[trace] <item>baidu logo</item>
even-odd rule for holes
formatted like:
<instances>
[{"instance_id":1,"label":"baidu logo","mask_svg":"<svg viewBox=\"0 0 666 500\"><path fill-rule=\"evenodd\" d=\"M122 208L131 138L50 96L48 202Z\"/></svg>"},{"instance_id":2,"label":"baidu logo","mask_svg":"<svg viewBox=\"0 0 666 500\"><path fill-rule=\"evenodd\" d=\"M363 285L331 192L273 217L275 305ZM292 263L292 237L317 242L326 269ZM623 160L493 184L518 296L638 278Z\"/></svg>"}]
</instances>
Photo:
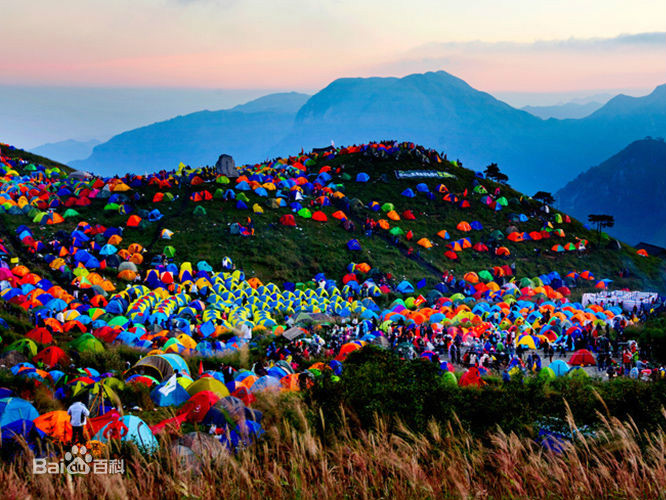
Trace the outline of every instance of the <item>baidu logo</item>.
<instances>
[{"instance_id":1,"label":"baidu logo","mask_svg":"<svg viewBox=\"0 0 666 500\"><path fill-rule=\"evenodd\" d=\"M72 445L71 451L66 452L64 458L54 462L48 462L46 458L39 458L33 459L33 474L57 474L86 475L91 473L96 474L119 474L124 473L124 459L102 460L94 459L85 446Z\"/></svg>"}]
</instances>

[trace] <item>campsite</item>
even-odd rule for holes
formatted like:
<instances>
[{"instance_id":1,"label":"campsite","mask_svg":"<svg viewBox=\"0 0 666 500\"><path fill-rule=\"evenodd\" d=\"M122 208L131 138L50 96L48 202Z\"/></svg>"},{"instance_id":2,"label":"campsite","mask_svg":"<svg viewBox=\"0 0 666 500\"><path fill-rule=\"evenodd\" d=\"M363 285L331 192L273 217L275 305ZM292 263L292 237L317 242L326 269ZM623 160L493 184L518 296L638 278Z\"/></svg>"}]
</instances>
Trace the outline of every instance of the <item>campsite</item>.
<instances>
[{"instance_id":1,"label":"campsite","mask_svg":"<svg viewBox=\"0 0 666 500\"><path fill-rule=\"evenodd\" d=\"M541 482L529 480L527 462L512 470L517 454L529 458L531 474L557 474L562 494L586 484L584 496L597 496L611 486L614 474L626 474L626 492L649 497L661 489L664 476L655 472L666 456L650 443L663 424L666 342L656 326L663 321L664 263L552 208L422 146L407 142L383 141L279 158L262 164L237 166L237 177L181 163L174 171L106 178L87 175L7 145L0 146L0 422L3 464L0 474L11 486L9 496L39 495L75 482L79 497L114 497L109 487L133 496L157 497L160 483L168 486L163 497L209 497L214 490L236 498L251 483L255 489L247 497L327 497L379 495L467 496L481 484L495 496L542 496ZM74 443L93 466L105 464L107 475L72 473L33 474L35 468L60 472L76 460L68 449ZM623 444L582 472L573 472L577 461L589 460L588 442L596 447ZM72 426L71 403L83 403L89 413L82 426ZM500 474L498 481L484 476L484 466ZM628 462L639 456L638 471Z\"/></svg>"}]
</instances>

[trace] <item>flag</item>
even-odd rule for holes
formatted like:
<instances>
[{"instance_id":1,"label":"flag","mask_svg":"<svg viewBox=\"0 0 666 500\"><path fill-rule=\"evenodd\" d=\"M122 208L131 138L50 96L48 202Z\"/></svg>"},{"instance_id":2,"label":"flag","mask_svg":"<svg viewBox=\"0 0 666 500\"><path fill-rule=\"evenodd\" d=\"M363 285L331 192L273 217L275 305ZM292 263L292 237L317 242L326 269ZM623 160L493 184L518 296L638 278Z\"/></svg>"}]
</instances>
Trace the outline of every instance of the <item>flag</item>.
<instances>
[{"instance_id":1,"label":"flag","mask_svg":"<svg viewBox=\"0 0 666 500\"><path fill-rule=\"evenodd\" d=\"M203 367L202 361L200 360L198 372L198 373L200 377L203 373L204 372Z\"/></svg>"},{"instance_id":2,"label":"flag","mask_svg":"<svg viewBox=\"0 0 666 500\"><path fill-rule=\"evenodd\" d=\"M417 283L417 289L420 289L425 287L426 285L426 279L424 278Z\"/></svg>"},{"instance_id":3,"label":"flag","mask_svg":"<svg viewBox=\"0 0 666 500\"><path fill-rule=\"evenodd\" d=\"M158 390L162 395L167 396L176 389L177 379L177 378L175 374L173 374L164 385L160 388Z\"/></svg>"}]
</instances>

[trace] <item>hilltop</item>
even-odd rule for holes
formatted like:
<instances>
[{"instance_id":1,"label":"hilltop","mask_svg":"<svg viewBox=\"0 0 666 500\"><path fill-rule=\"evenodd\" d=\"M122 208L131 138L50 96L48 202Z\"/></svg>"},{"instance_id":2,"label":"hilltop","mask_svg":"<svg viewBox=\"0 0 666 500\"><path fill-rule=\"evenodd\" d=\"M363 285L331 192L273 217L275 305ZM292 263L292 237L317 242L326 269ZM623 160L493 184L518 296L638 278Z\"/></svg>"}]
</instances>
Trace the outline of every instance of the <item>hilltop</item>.
<instances>
[{"instance_id":1,"label":"hilltop","mask_svg":"<svg viewBox=\"0 0 666 500\"><path fill-rule=\"evenodd\" d=\"M320 209L329 220L323 223L301 217L289 207L272 208L274 191L260 197L252 190L242 192L248 201L241 204L236 200L224 201L224 194L230 186L214 181L168 189L177 199L152 203L158 190L155 186L140 186L118 196L120 207L125 196L135 199L136 209L146 218L148 212L158 209L164 218L138 228L126 227L124 238L147 247L149 255L160 254L167 244L178 249L178 259L194 262L202 260L217 264L227 255L250 276L256 276L265 281L307 281L320 271L335 278L344 275L350 262L367 262L373 267L415 283L425 278L429 286L437 284L443 272L452 269L457 275L514 263L520 276L536 276L554 271L564 275L574 270L590 269L595 276L613 279L616 285L665 290L660 261L637 256L632 248L604 239L597 247L597 234L586 229L576 219L547 228L544 221L556 216L542 214L540 204L507 185L500 185L445 159L436 164L425 160L416 146L411 153L387 154L381 150L339 149L332 154L306 156L309 182L322 182L319 171L330 172L331 178L326 183L344 195L344 199L334 199L331 206L311 206L309 198L300 204L312 212ZM107 207L107 200L93 200L89 206L77 207L80 217L66 220L62 226L38 227L46 236L60 229L73 230L79 220L111 226L127 226L128 215ZM456 261L443 256L452 243L467 237L471 244L500 245L508 249L511 256L497 256L488 250L476 251L470 248L457 253ZM524 234L541 233L545 227L550 231L561 228L564 238L549 233L547 239L516 241L507 240L508 229ZM384 219L398 235L396 243L388 232L375 230L372 237L366 236L362 226L368 218L375 220ZM435 178L396 179L396 170L424 170L442 176ZM256 235L245 237L230 233L232 224L247 225L248 216L252 219ZM385 211L367 208L373 202L381 205L392 203L400 221L389 220ZM552 247L572 245L588 240L588 252L552 251ZM347 231L332 215L341 210L346 211L356 227ZM30 221L5 215L3 220L9 230ZM278 221L286 214L294 214L297 227L285 227ZM462 221L479 223L480 230L462 231L457 228ZM350 252L346 245L350 239L358 239L362 250ZM211 196L209 201L192 201L193 194L206 192ZM246 174L252 179L264 166L248 166ZM164 227L175 233L169 242L159 238ZM428 249L416 244L424 237L434 245ZM627 269L631 272L631 278L619 278L618 272ZM358 174L367 174L368 182L356 182ZM415 220L405 220L404 213L411 210ZM408 189L414 193L413 199L400 194ZM414 236L411 241L399 233L411 232ZM252 211L255 204L265 212L260 214ZM448 240L438 235L443 229L448 233ZM445 195L459 202L443 201ZM462 201L468 201L469 207L461 208ZM202 207L206 215L195 215ZM505 205L498 208L493 199Z\"/></svg>"}]
</instances>

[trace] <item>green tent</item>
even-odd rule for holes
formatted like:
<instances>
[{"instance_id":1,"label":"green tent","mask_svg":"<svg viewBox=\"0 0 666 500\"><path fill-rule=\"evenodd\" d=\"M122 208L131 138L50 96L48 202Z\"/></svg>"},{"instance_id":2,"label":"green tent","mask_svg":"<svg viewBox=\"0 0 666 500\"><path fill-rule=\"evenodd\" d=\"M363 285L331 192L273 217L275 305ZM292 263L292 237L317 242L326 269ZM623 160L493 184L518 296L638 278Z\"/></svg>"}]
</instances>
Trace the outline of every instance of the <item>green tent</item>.
<instances>
[{"instance_id":1,"label":"green tent","mask_svg":"<svg viewBox=\"0 0 666 500\"><path fill-rule=\"evenodd\" d=\"M302 208L296 213L300 216L308 219L312 217L311 211L309 209L304 207L305 208Z\"/></svg>"},{"instance_id":2,"label":"green tent","mask_svg":"<svg viewBox=\"0 0 666 500\"><path fill-rule=\"evenodd\" d=\"M204 207L200 205L197 205L194 210L193 214L199 216L205 216L208 214L207 213Z\"/></svg>"},{"instance_id":3,"label":"green tent","mask_svg":"<svg viewBox=\"0 0 666 500\"><path fill-rule=\"evenodd\" d=\"M542 380L551 380L556 378L556 375L552 368L548 367L544 367L538 374L538 378Z\"/></svg>"},{"instance_id":4,"label":"green tent","mask_svg":"<svg viewBox=\"0 0 666 500\"><path fill-rule=\"evenodd\" d=\"M32 339L20 339L14 342L7 347L4 351L16 351L24 354L27 356L32 357L36 355L38 350L36 343Z\"/></svg>"},{"instance_id":5,"label":"green tent","mask_svg":"<svg viewBox=\"0 0 666 500\"><path fill-rule=\"evenodd\" d=\"M388 202L386 203L384 203L381 208L383 212L385 212L386 213L391 211L395 208L393 204Z\"/></svg>"},{"instance_id":6,"label":"green tent","mask_svg":"<svg viewBox=\"0 0 666 500\"><path fill-rule=\"evenodd\" d=\"M173 246L165 246L163 250L164 255L168 258L172 258L175 256L176 250Z\"/></svg>"},{"instance_id":7,"label":"green tent","mask_svg":"<svg viewBox=\"0 0 666 500\"><path fill-rule=\"evenodd\" d=\"M230 182L229 178L225 176L222 175L222 176L217 177L215 182L219 184L229 184Z\"/></svg>"},{"instance_id":8,"label":"green tent","mask_svg":"<svg viewBox=\"0 0 666 500\"><path fill-rule=\"evenodd\" d=\"M391 228L389 232L393 235L396 236L404 235L405 234L403 230L399 227L397 226L392 228Z\"/></svg>"},{"instance_id":9,"label":"green tent","mask_svg":"<svg viewBox=\"0 0 666 500\"><path fill-rule=\"evenodd\" d=\"M534 287L534 283L529 278L525 277L520 280L520 288L530 287Z\"/></svg>"},{"instance_id":10,"label":"green tent","mask_svg":"<svg viewBox=\"0 0 666 500\"><path fill-rule=\"evenodd\" d=\"M446 370L442 376L442 379L443 385L450 387L456 387L458 386L458 382L456 377L454 373Z\"/></svg>"},{"instance_id":11,"label":"green tent","mask_svg":"<svg viewBox=\"0 0 666 500\"><path fill-rule=\"evenodd\" d=\"M73 348L79 352L104 352L104 346L101 341L100 341L91 334L89 333L85 333L69 343L69 346Z\"/></svg>"},{"instance_id":12,"label":"green tent","mask_svg":"<svg viewBox=\"0 0 666 500\"><path fill-rule=\"evenodd\" d=\"M491 232L490 237L492 239L498 241L503 239L504 238L504 234L499 230L495 230Z\"/></svg>"},{"instance_id":13,"label":"green tent","mask_svg":"<svg viewBox=\"0 0 666 500\"><path fill-rule=\"evenodd\" d=\"M478 273L478 277L483 281L486 282L490 282L494 279L491 273L487 270L482 270L482 271Z\"/></svg>"},{"instance_id":14,"label":"green tent","mask_svg":"<svg viewBox=\"0 0 666 500\"><path fill-rule=\"evenodd\" d=\"M80 213L75 210L70 208L64 212L63 217L66 219L72 217L80 216Z\"/></svg>"}]
</instances>

